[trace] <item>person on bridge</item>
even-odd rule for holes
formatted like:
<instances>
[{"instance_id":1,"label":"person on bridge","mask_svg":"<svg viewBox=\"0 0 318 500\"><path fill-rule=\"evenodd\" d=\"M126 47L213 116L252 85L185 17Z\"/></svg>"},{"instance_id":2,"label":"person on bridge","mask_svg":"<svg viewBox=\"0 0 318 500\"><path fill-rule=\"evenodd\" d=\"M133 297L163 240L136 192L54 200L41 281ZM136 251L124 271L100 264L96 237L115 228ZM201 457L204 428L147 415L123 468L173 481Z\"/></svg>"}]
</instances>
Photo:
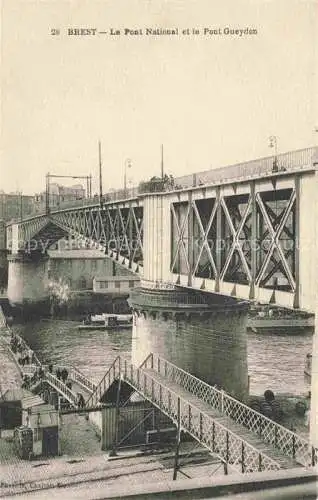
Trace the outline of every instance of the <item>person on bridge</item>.
<instances>
[{"instance_id":1,"label":"person on bridge","mask_svg":"<svg viewBox=\"0 0 318 500\"><path fill-rule=\"evenodd\" d=\"M65 383L68 377L68 370L65 368L63 368L61 372L61 377L63 382Z\"/></svg>"}]
</instances>

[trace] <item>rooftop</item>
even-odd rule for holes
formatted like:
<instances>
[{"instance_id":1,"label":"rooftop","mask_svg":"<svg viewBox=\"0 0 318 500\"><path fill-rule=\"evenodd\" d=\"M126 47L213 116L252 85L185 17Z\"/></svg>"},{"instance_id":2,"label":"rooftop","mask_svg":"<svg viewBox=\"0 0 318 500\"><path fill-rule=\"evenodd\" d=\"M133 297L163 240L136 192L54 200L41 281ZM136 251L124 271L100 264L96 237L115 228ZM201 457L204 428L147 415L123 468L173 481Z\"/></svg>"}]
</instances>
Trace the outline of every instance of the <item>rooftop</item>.
<instances>
[{"instance_id":1,"label":"rooftop","mask_svg":"<svg viewBox=\"0 0 318 500\"><path fill-rule=\"evenodd\" d=\"M48 254L51 259L106 259L105 255L101 251L94 249L80 249L76 250L48 250Z\"/></svg>"},{"instance_id":2,"label":"rooftop","mask_svg":"<svg viewBox=\"0 0 318 500\"><path fill-rule=\"evenodd\" d=\"M112 282L119 281L140 281L140 277L137 276L132 274L133 275L115 276L95 276L94 280L95 279L97 281L114 281Z\"/></svg>"}]
</instances>

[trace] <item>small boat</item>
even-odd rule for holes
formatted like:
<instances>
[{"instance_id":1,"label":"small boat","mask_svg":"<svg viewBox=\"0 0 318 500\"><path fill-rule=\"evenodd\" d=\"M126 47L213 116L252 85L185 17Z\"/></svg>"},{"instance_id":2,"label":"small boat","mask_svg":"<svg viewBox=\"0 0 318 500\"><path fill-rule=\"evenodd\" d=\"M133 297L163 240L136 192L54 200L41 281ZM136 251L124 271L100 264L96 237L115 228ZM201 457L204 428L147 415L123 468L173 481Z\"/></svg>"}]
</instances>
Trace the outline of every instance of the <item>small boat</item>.
<instances>
[{"instance_id":1,"label":"small boat","mask_svg":"<svg viewBox=\"0 0 318 500\"><path fill-rule=\"evenodd\" d=\"M131 329L133 324L133 314L110 314L104 313L97 315L92 315L84 320L82 324L77 327L81 330L100 330L123 329Z\"/></svg>"},{"instance_id":2,"label":"small boat","mask_svg":"<svg viewBox=\"0 0 318 500\"><path fill-rule=\"evenodd\" d=\"M314 316L309 314L292 311L287 311L279 308L263 307L253 307L250 312L247 323L247 328L251 330L255 333L263 332L270 333L288 333L293 334L300 333L305 330L314 330Z\"/></svg>"}]
</instances>

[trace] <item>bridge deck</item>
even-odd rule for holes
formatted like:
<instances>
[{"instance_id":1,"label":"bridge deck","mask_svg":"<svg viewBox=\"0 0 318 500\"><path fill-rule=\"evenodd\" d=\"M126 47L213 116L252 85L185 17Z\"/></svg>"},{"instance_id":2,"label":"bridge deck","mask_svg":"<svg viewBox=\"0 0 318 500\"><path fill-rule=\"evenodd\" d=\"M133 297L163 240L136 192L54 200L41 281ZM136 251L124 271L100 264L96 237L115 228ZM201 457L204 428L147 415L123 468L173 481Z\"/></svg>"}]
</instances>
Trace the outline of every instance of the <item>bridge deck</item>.
<instances>
[{"instance_id":1,"label":"bridge deck","mask_svg":"<svg viewBox=\"0 0 318 500\"><path fill-rule=\"evenodd\" d=\"M187 391L178 384L166 379L166 378L152 369L146 369L142 371L149 375L152 379L156 380L159 384L164 385L171 391L200 411L203 412L215 421L223 426L228 430L240 437L244 442L248 443L264 454L280 464L281 468L291 468L299 466L296 461L285 456L279 451L266 443L254 433L247 429L242 425L237 423L227 416L226 416L198 397ZM199 417L198 413L196 416L192 414L191 418L193 427L196 425L194 419Z\"/></svg>"}]
</instances>

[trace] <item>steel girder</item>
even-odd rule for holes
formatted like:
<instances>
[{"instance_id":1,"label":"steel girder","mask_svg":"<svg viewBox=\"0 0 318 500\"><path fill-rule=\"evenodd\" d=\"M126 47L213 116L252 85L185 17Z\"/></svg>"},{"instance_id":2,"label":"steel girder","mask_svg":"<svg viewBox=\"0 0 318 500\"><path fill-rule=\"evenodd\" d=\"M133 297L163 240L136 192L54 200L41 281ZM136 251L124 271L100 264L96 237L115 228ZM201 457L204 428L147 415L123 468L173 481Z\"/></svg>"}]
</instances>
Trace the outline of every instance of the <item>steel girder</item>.
<instances>
[{"instance_id":1,"label":"steel girder","mask_svg":"<svg viewBox=\"0 0 318 500\"><path fill-rule=\"evenodd\" d=\"M131 205L127 206L112 205L101 208L94 207L53 213L49 218L53 223L67 231L71 235L78 238L85 239L88 245L101 246L110 257L114 257L118 260L122 257L127 258L130 266L134 262L142 265L143 257L143 207Z\"/></svg>"},{"instance_id":2,"label":"steel girder","mask_svg":"<svg viewBox=\"0 0 318 500\"><path fill-rule=\"evenodd\" d=\"M13 245L16 249L20 249L25 247L27 243L31 241L38 233L48 225L50 220L48 216L37 216L15 224L19 225L18 226L18 234L17 232L18 242L13 243L13 239L17 235L13 235L12 226L7 226L7 249L12 251Z\"/></svg>"},{"instance_id":3,"label":"steel girder","mask_svg":"<svg viewBox=\"0 0 318 500\"><path fill-rule=\"evenodd\" d=\"M171 208L172 253L170 270L175 274L188 275L189 285L193 277L215 280L216 284L223 282L248 285L252 288L256 286L295 293L297 285L296 280L296 242L298 238L296 224L296 188L290 188L256 193L254 189L245 194L222 196L172 203Z\"/></svg>"}]
</instances>

